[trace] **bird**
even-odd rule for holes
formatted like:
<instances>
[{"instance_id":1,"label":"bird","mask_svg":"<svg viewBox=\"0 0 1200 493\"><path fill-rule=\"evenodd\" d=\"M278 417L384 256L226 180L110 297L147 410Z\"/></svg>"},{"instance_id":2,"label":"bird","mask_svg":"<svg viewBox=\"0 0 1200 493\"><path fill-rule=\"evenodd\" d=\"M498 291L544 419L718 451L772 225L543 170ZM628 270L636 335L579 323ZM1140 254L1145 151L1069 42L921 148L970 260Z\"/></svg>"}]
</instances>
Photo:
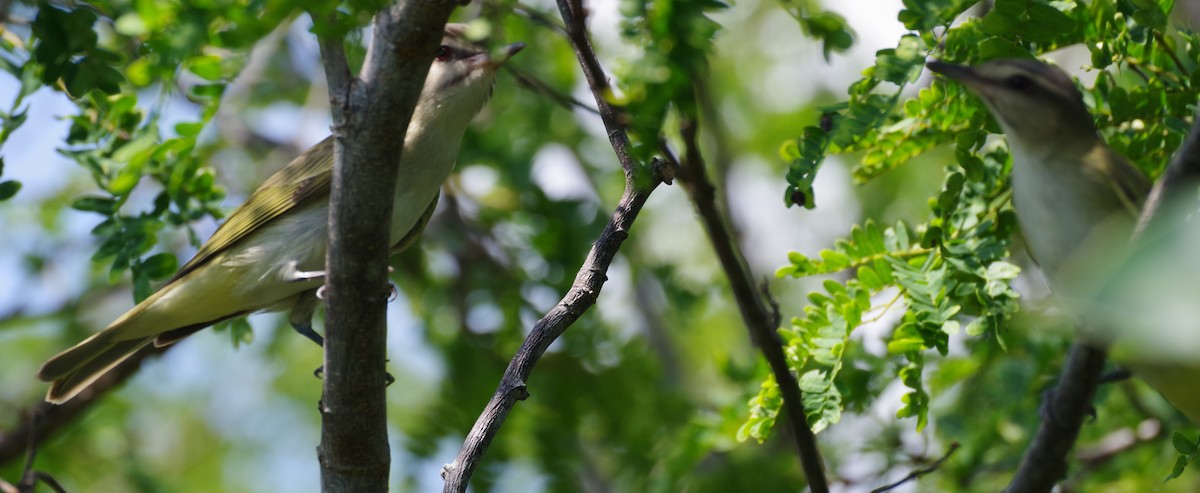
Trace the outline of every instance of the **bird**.
<instances>
[{"instance_id":1,"label":"bird","mask_svg":"<svg viewBox=\"0 0 1200 493\"><path fill-rule=\"evenodd\" d=\"M1004 132L1012 160L1011 179L1012 202L1028 252L1047 277L1052 292L1068 312L1085 320L1083 334L1086 343L1124 345L1124 350L1116 352L1117 361L1153 387L1192 421L1200 424L1200 393L1195 392L1195 382L1200 381L1200 364L1190 355L1169 354L1154 349L1138 339L1152 339L1157 336L1131 328L1097 329L1092 327L1118 323L1095 301L1104 298L1098 293L1110 287L1120 290L1122 286L1104 286L1104 279L1120 284L1121 279L1106 275L1121 268L1139 212L1151 189L1151 182L1136 167L1103 142L1078 88L1063 70L1034 59L996 59L968 67L934 60L926 64L930 70L962 84L982 100Z\"/></svg>"},{"instance_id":2,"label":"bird","mask_svg":"<svg viewBox=\"0 0 1200 493\"><path fill-rule=\"evenodd\" d=\"M318 291L322 284L327 244L329 197L333 166L333 136L312 146L264 181L228 218L181 269L160 288L96 334L48 359L37 372L38 379L52 383L44 400L56 404L65 403L137 351L152 344L158 347L169 345L215 323L256 312L291 310L289 321L296 331L323 346L323 338L312 329L312 317L319 304ZM497 70L525 44L510 44L494 54L466 38L466 25L447 23L441 45L431 54L432 62L405 136L403 151L399 161L390 230L394 253L414 242L434 211L441 187L455 164L466 128L490 98Z\"/></svg>"}]
</instances>

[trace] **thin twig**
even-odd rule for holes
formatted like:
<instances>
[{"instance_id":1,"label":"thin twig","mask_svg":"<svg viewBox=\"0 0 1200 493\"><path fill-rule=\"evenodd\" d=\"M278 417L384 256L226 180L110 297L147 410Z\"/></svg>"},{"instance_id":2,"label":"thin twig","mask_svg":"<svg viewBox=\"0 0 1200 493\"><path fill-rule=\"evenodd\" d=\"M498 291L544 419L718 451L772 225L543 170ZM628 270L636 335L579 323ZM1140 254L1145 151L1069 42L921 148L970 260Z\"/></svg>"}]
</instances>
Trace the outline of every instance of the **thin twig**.
<instances>
[{"instance_id":1,"label":"thin twig","mask_svg":"<svg viewBox=\"0 0 1200 493\"><path fill-rule=\"evenodd\" d=\"M331 109L334 123L343 121L348 117L351 91L356 77L352 74L345 53L343 37L329 33L323 33L318 35L318 43L323 65L327 89L331 104ZM335 14L329 14L326 18L323 26L318 24L317 28L331 29L337 25L337 19Z\"/></svg>"},{"instance_id":2,"label":"thin twig","mask_svg":"<svg viewBox=\"0 0 1200 493\"><path fill-rule=\"evenodd\" d=\"M113 390L137 372L144 360L150 357L156 357L177 345L171 345L160 348L148 347L136 352L115 368L107 373L74 398L60 405L39 402L21 413L21 418L13 428L6 432L0 432L0 465L21 456L29 446L28 440L40 443L60 429L78 419L107 393Z\"/></svg>"},{"instance_id":3,"label":"thin twig","mask_svg":"<svg viewBox=\"0 0 1200 493\"><path fill-rule=\"evenodd\" d=\"M596 101L599 112L608 134L610 141L625 172L627 180L632 180L638 163L632 156L632 147L623 122L627 121L621 110L609 102L610 87L589 40L585 24L585 10L580 0L557 0L558 7L568 30L568 37L575 50L578 61Z\"/></svg>"},{"instance_id":4,"label":"thin twig","mask_svg":"<svg viewBox=\"0 0 1200 493\"><path fill-rule=\"evenodd\" d=\"M661 160L655 160L650 168L640 164L633 158L631 145L618 110L607 101L608 85L588 38L583 18L583 6L577 1L559 0L558 5L567 28L569 38L594 96L611 144L622 167L625 179L625 190L607 225L594 243L569 290L559 303L537 322L510 362L495 393L473 426L455 459L441 468L445 492L464 492L483 455L517 401L526 399L529 394L525 384L535 365L547 348L589 308L594 304L607 278L606 273L645 202L660 183L671 183L671 172Z\"/></svg>"},{"instance_id":5,"label":"thin twig","mask_svg":"<svg viewBox=\"0 0 1200 493\"><path fill-rule=\"evenodd\" d=\"M1188 74L1189 72L1180 59L1176 55L1172 49L1171 49L1161 31L1157 30L1153 30L1153 35L1156 41L1167 54L1172 61L1179 73L1184 74Z\"/></svg>"},{"instance_id":6,"label":"thin twig","mask_svg":"<svg viewBox=\"0 0 1200 493\"><path fill-rule=\"evenodd\" d=\"M943 463L961 446L956 442L952 442L945 454L932 464L924 468L918 469L911 472L903 478L893 483L871 490L871 493L882 493L893 490L903 484L933 472L940 468Z\"/></svg>"},{"instance_id":7,"label":"thin twig","mask_svg":"<svg viewBox=\"0 0 1200 493\"><path fill-rule=\"evenodd\" d=\"M1084 465L1085 469L1093 469L1136 447L1156 440L1164 436L1164 425L1156 419L1149 419L1140 423L1135 427L1124 427L1106 435L1090 446L1079 450L1075 455Z\"/></svg>"},{"instance_id":8,"label":"thin twig","mask_svg":"<svg viewBox=\"0 0 1200 493\"><path fill-rule=\"evenodd\" d=\"M22 487L31 490L36 480L33 469L38 447L38 441L33 433L29 433L27 439L26 456L22 471ZM41 409L35 408L29 412L27 418L31 424L32 429L36 429Z\"/></svg>"},{"instance_id":9,"label":"thin twig","mask_svg":"<svg viewBox=\"0 0 1200 493\"><path fill-rule=\"evenodd\" d=\"M1142 78L1145 83L1150 83L1150 78L1142 69L1138 63L1126 59L1125 61L1127 66L1136 74Z\"/></svg>"},{"instance_id":10,"label":"thin twig","mask_svg":"<svg viewBox=\"0 0 1200 493\"><path fill-rule=\"evenodd\" d=\"M1080 450L1075 454L1075 458L1081 463L1077 470L1069 478L1059 485L1059 490L1064 492L1083 491L1079 486L1096 472L1102 470L1105 465L1112 460L1136 448L1154 443L1165 438L1163 423L1156 419L1148 419L1141 422L1135 427L1126 427L1113 431L1095 443Z\"/></svg>"},{"instance_id":11,"label":"thin twig","mask_svg":"<svg viewBox=\"0 0 1200 493\"><path fill-rule=\"evenodd\" d=\"M554 19L542 12L530 6L519 3L512 7L514 11L530 19L539 24L552 28L558 33L564 36L568 36L567 30Z\"/></svg>"},{"instance_id":12,"label":"thin twig","mask_svg":"<svg viewBox=\"0 0 1200 493\"><path fill-rule=\"evenodd\" d=\"M605 281L607 272L615 255L628 235L629 230L648 197L661 180L655 179L644 187L628 187L605 228L597 239L579 271L571 288L558 304L537 322L509 364L496 391L475 423L454 461L443 466L444 492L462 492L466 490L470 477L516 401L525 399L529 395L525 384L535 365L547 348L589 308L594 304Z\"/></svg>"},{"instance_id":13,"label":"thin twig","mask_svg":"<svg viewBox=\"0 0 1200 493\"><path fill-rule=\"evenodd\" d=\"M1104 351L1077 343L1072 346L1057 387L1050 393L1046 404L1046 415L1009 486L1005 491L1013 493L1048 492L1067 474L1067 457L1077 438L1082 424L1091 411L1091 402L1100 381L1106 358ZM1200 180L1200 115L1198 113L1187 138L1153 188L1143 208L1130 242L1137 243L1154 219L1162 203L1187 193L1194 193L1193 185Z\"/></svg>"},{"instance_id":14,"label":"thin twig","mask_svg":"<svg viewBox=\"0 0 1200 493\"><path fill-rule=\"evenodd\" d=\"M799 459L812 493L824 493L828 491L828 484L816 439L806 420L800 388L797 380L788 366L782 343L776 331L778 326L763 298L756 292L754 279L740 246L736 243L726 216L717 206L716 191L708 176L698 142L698 124L693 116L682 116L680 130L685 147L679 163L679 178L695 207L716 254L729 281L731 289L751 338L763 353L782 394L784 411L780 416L794 436Z\"/></svg>"},{"instance_id":15,"label":"thin twig","mask_svg":"<svg viewBox=\"0 0 1200 493\"><path fill-rule=\"evenodd\" d=\"M512 74L521 85L537 93L547 96L561 106L569 110L578 108L593 114L599 115L599 110L555 89L531 74L525 72L510 64L502 66Z\"/></svg>"},{"instance_id":16,"label":"thin twig","mask_svg":"<svg viewBox=\"0 0 1200 493\"><path fill-rule=\"evenodd\" d=\"M54 477L46 473L39 471L34 471L33 475L35 483L40 483L45 484L56 493L67 493L65 489L57 481Z\"/></svg>"}]
</instances>

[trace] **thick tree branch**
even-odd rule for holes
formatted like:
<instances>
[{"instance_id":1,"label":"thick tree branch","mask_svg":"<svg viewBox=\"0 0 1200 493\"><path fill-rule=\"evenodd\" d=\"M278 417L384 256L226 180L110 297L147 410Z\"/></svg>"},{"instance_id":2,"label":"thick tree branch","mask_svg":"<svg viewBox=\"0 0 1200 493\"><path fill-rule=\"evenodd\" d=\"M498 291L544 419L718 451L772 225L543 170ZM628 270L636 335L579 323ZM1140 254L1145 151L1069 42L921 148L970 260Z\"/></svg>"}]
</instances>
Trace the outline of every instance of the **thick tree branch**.
<instances>
[{"instance_id":1,"label":"thick tree branch","mask_svg":"<svg viewBox=\"0 0 1200 493\"><path fill-rule=\"evenodd\" d=\"M1011 493L1024 492L1049 492L1058 481L1065 477L1068 465L1066 459L1078 436L1082 425L1092 408L1091 404L1105 364L1106 355L1104 351L1078 343L1072 346L1057 387L1050 393L1045 404L1044 419L1023 459L1013 480L1005 491Z\"/></svg>"},{"instance_id":2,"label":"thick tree branch","mask_svg":"<svg viewBox=\"0 0 1200 493\"><path fill-rule=\"evenodd\" d=\"M335 160L331 193L329 243L326 261L325 297L327 306L323 397L321 401L322 433L318 449L323 491L387 492L390 455L387 437L385 389L387 266L390 244L389 228L398 163L403 149L404 136L447 21L456 3L449 0L400 0L375 15L372 43L359 79L350 78L340 40L330 35L331 25L319 30L332 110Z\"/></svg>"},{"instance_id":3,"label":"thick tree branch","mask_svg":"<svg viewBox=\"0 0 1200 493\"><path fill-rule=\"evenodd\" d=\"M1067 457L1077 438L1082 424L1091 411L1091 403L1103 370L1106 356L1104 351L1076 343L1072 347L1058 384L1046 401L1046 417L1039 428L1012 481L1005 491L1010 493L1049 492L1057 482L1066 476L1068 466ZM1200 114L1197 114L1189 135L1153 188L1142 210L1135 232L1130 241L1136 243L1151 222L1155 220L1158 211L1164 202L1187 193L1195 194L1194 186L1200 179Z\"/></svg>"},{"instance_id":4,"label":"thick tree branch","mask_svg":"<svg viewBox=\"0 0 1200 493\"><path fill-rule=\"evenodd\" d=\"M781 420L792 432L801 464L812 492L823 493L829 491L824 468L815 437L806 420L799 384L787 365L781 341L777 333L778 321L756 289L753 275L722 211L718 208L715 188L709 179L697 140L697 123L692 117L684 116L680 123L685 149L679 164L679 179L694 204L724 271L751 338L763 353L778 384L783 398L784 413Z\"/></svg>"}]
</instances>

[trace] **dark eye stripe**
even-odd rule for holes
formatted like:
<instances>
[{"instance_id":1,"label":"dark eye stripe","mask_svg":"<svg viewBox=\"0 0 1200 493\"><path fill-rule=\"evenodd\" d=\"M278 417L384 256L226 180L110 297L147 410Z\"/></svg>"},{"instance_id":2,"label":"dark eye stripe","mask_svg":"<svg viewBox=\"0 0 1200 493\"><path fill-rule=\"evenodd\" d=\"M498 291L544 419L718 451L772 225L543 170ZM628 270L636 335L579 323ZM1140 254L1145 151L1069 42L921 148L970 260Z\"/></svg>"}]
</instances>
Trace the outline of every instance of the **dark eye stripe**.
<instances>
[{"instance_id":1,"label":"dark eye stripe","mask_svg":"<svg viewBox=\"0 0 1200 493\"><path fill-rule=\"evenodd\" d=\"M1008 77L1005 81L1005 85L1011 89L1028 94L1036 91L1037 87L1033 80L1023 75L1018 74Z\"/></svg>"}]
</instances>

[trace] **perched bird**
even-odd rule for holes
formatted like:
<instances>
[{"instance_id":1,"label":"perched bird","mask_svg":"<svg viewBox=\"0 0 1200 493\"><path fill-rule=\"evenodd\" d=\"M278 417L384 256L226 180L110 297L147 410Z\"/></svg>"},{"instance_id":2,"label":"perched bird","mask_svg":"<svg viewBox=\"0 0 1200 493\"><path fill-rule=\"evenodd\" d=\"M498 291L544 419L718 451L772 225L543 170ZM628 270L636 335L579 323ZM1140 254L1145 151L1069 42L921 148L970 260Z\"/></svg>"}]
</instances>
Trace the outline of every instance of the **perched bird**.
<instances>
[{"instance_id":1,"label":"perched bird","mask_svg":"<svg viewBox=\"0 0 1200 493\"><path fill-rule=\"evenodd\" d=\"M164 347L215 323L259 311L292 310L289 321L297 331L322 345L324 340L311 329L311 318L318 304L317 290L322 283L327 245L327 223L333 160L332 136L310 148L261 184L181 269L164 286L95 335L49 359L38 372L39 379L52 382L45 400L54 403L64 403L139 349L151 344ZM496 70L524 44L509 45L496 57L464 38L465 25L450 24L436 52L406 134L402 156L396 163L398 172L390 234L396 250L404 248L421 232L435 207L440 188L454 166L466 127L490 97Z\"/></svg>"},{"instance_id":2,"label":"perched bird","mask_svg":"<svg viewBox=\"0 0 1200 493\"><path fill-rule=\"evenodd\" d=\"M1106 289L1102 282L1125 261L1130 238L1138 213L1152 186L1140 171L1104 143L1076 86L1068 75L1054 67L1031 59L992 60L969 68L937 61L928 63L930 70L961 83L982 99L1005 133L1013 162L1011 174L1012 200L1029 253L1045 273L1056 297L1063 301L1065 308L1085 321L1083 337L1093 343L1140 344L1133 339L1153 336L1124 328L1102 332L1086 328L1113 322L1096 312L1098 292ZM1200 372L1195 361L1182 361L1152 350L1125 351L1118 361L1155 388L1193 420L1200 423L1200 393L1195 391Z\"/></svg>"}]
</instances>

